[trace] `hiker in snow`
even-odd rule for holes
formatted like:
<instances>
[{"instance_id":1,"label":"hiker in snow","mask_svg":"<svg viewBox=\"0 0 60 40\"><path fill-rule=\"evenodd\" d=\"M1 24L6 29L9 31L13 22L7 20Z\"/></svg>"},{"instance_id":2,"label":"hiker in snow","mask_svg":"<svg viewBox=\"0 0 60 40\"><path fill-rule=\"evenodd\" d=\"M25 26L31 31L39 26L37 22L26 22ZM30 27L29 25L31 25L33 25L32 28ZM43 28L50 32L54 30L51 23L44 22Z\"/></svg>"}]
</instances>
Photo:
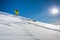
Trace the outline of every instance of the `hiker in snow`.
<instances>
[{"instance_id":1,"label":"hiker in snow","mask_svg":"<svg viewBox=\"0 0 60 40\"><path fill-rule=\"evenodd\" d=\"M19 12L20 11L16 10L15 11L16 16L18 16Z\"/></svg>"}]
</instances>

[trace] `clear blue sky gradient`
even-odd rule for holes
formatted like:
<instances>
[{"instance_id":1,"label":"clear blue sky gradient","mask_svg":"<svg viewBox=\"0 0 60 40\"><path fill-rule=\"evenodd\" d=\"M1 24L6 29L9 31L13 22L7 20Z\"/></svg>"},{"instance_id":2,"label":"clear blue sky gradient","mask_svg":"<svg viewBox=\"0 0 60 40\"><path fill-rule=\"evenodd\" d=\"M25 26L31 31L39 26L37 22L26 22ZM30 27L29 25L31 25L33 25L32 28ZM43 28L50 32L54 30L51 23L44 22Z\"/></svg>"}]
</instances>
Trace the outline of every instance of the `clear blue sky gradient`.
<instances>
[{"instance_id":1,"label":"clear blue sky gradient","mask_svg":"<svg viewBox=\"0 0 60 40\"><path fill-rule=\"evenodd\" d=\"M60 14L57 16L52 16L49 11L50 8L54 6L57 6L59 9L60 5L60 0L0 0L0 11L7 12L15 15L14 10L18 9L19 11L19 16L23 16L29 18L43 22L51 23L52 22L56 19L58 18L59 19L60 18Z\"/></svg>"}]
</instances>

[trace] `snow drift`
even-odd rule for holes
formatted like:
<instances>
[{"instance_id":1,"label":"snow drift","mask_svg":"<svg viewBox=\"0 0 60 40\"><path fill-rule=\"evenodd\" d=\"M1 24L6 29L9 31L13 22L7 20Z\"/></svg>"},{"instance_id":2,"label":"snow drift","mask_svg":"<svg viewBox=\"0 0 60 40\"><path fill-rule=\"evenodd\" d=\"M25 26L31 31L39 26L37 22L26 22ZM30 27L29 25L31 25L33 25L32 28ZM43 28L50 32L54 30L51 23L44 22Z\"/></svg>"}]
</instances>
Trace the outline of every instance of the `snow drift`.
<instances>
[{"instance_id":1,"label":"snow drift","mask_svg":"<svg viewBox=\"0 0 60 40\"><path fill-rule=\"evenodd\" d=\"M60 40L60 27L56 25L49 24L41 22L27 18L19 16L16 16L8 13L2 12L0 12L0 40Z\"/></svg>"}]
</instances>

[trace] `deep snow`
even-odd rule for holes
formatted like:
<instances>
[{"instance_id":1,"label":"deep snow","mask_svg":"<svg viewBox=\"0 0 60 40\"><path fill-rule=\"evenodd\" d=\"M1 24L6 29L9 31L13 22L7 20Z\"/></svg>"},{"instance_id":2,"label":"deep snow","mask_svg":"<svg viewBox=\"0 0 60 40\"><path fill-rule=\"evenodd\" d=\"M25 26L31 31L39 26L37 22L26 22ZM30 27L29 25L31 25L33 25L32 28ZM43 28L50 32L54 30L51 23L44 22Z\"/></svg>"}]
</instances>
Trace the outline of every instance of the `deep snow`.
<instances>
[{"instance_id":1,"label":"deep snow","mask_svg":"<svg viewBox=\"0 0 60 40\"><path fill-rule=\"evenodd\" d=\"M19 16L16 16L8 13L0 12L0 40L60 40L60 27L59 26L50 24L44 23L37 21L27 18Z\"/></svg>"}]
</instances>

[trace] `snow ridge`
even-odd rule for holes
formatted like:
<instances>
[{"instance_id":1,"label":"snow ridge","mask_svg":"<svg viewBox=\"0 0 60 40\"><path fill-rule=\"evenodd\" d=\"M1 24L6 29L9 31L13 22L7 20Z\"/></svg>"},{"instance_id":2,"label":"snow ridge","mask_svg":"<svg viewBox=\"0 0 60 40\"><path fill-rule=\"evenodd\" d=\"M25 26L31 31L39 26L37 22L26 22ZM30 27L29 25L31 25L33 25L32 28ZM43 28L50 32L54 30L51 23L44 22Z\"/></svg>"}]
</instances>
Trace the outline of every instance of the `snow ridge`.
<instances>
[{"instance_id":1,"label":"snow ridge","mask_svg":"<svg viewBox=\"0 0 60 40\"><path fill-rule=\"evenodd\" d=\"M15 16L15 15L3 12L0 12L0 40L60 40L59 36L60 38L60 27L59 26L46 23L41 22L31 19L20 16Z\"/></svg>"}]
</instances>

